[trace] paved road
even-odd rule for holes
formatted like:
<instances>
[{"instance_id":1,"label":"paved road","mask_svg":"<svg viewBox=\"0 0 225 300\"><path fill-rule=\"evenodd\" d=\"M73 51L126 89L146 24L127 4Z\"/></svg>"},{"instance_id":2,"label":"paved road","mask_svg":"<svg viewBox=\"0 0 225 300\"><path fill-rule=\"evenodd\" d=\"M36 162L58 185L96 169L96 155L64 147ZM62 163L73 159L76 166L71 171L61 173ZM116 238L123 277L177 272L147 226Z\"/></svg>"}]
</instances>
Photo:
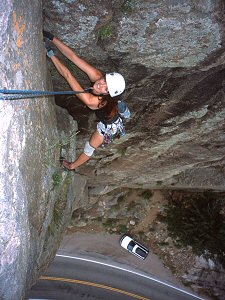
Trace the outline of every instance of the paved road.
<instances>
[{"instance_id":1,"label":"paved road","mask_svg":"<svg viewBox=\"0 0 225 300\"><path fill-rule=\"evenodd\" d=\"M182 287L181 283L177 279L170 271L169 269L165 267L162 260L153 253L152 254L151 248L147 259L143 261L134 256L120 246L119 241L121 236L117 234L95 233L85 233L77 232L75 233L70 233L65 236L61 244L59 251L60 253L73 256L74 254L78 255L89 256L116 262L139 269L146 272L151 274L154 276L177 286Z\"/></svg>"},{"instance_id":2,"label":"paved road","mask_svg":"<svg viewBox=\"0 0 225 300\"><path fill-rule=\"evenodd\" d=\"M72 257L61 255L56 257L53 263L48 270L45 275L33 288L30 295L30 299L43 299L66 300L88 300L113 300L117 299L122 300L134 299L149 300L193 300L202 299L180 289L164 283L150 276L146 273L129 268L121 264L115 263L115 265L106 261L99 259L92 260L81 257Z\"/></svg>"}]
</instances>

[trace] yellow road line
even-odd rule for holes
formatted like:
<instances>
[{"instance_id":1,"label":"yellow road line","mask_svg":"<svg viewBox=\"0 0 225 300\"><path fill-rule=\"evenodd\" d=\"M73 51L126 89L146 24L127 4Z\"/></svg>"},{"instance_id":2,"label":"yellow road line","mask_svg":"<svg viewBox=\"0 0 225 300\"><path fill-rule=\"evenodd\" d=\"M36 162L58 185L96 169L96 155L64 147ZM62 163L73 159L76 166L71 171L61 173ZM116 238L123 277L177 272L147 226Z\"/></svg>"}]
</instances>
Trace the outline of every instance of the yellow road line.
<instances>
[{"instance_id":1,"label":"yellow road line","mask_svg":"<svg viewBox=\"0 0 225 300\"><path fill-rule=\"evenodd\" d=\"M91 282L78 280L65 278L50 277L46 276L41 276L40 279L43 280L57 281L61 281L65 282L74 283L91 286L105 289L109 290L123 294L127 295L134 298L142 300L151 300L149 299L144 297L128 292L115 288L108 286Z\"/></svg>"}]
</instances>

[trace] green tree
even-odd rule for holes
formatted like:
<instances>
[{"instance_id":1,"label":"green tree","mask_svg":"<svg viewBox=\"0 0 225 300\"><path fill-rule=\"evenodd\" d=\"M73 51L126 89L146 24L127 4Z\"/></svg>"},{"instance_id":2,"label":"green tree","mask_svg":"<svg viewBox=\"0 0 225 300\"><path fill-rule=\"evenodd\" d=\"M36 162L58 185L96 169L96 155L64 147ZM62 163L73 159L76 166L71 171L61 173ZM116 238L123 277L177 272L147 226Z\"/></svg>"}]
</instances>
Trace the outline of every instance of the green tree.
<instances>
[{"instance_id":1,"label":"green tree","mask_svg":"<svg viewBox=\"0 0 225 300\"><path fill-rule=\"evenodd\" d=\"M192 246L193 252L198 255L202 255L206 258L217 259L225 268L225 219L222 213L225 203L224 196L219 195L216 193L206 192L201 194L191 193L189 196L177 197L172 196L166 208L166 215L165 219L167 223L168 233L182 246Z\"/></svg>"}]
</instances>

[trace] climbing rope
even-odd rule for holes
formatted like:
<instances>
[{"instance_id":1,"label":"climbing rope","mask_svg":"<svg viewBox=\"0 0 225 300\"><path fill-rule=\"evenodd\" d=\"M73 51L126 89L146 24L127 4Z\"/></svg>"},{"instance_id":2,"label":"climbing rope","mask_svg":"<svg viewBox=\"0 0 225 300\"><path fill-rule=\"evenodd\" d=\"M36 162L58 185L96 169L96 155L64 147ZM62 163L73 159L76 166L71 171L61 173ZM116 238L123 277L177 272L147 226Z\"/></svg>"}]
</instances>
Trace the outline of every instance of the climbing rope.
<instances>
[{"instance_id":1,"label":"climbing rope","mask_svg":"<svg viewBox=\"0 0 225 300\"><path fill-rule=\"evenodd\" d=\"M53 91L45 91L35 90L37 91L31 90L14 90L0 89L0 100L13 100L24 99L40 97L46 96L59 95L72 95L89 92L89 89L82 91L61 91L57 92Z\"/></svg>"}]
</instances>

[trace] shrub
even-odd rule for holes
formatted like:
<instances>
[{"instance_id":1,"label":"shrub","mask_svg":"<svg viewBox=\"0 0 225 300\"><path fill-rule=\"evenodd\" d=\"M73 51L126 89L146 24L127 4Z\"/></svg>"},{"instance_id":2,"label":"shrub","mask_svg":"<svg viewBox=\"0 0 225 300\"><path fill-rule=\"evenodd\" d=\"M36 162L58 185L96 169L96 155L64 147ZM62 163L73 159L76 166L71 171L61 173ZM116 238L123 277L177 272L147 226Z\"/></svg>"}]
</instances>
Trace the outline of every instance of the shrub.
<instances>
[{"instance_id":1,"label":"shrub","mask_svg":"<svg viewBox=\"0 0 225 300\"><path fill-rule=\"evenodd\" d=\"M125 13L131 12L135 9L136 5L136 1L132 0L125 0L121 7L121 10Z\"/></svg>"},{"instance_id":2,"label":"shrub","mask_svg":"<svg viewBox=\"0 0 225 300\"><path fill-rule=\"evenodd\" d=\"M62 181L61 175L57 174L59 173L55 173L52 175L53 185L54 188L60 185Z\"/></svg>"},{"instance_id":3,"label":"shrub","mask_svg":"<svg viewBox=\"0 0 225 300\"><path fill-rule=\"evenodd\" d=\"M112 28L111 24L107 24L107 25L101 27L99 31L99 36L102 40L105 39L109 38L112 34Z\"/></svg>"},{"instance_id":4,"label":"shrub","mask_svg":"<svg viewBox=\"0 0 225 300\"><path fill-rule=\"evenodd\" d=\"M153 195L152 191L150 190L144 190L141 194L141 195L144 199L149 200Z\"/></svg>"},{"instance_id":5,"label":"shrub","mask_svg":"<svg viewBox=\"0 0 225 300\"><path fill-rule=\"evenodd\" d=\"M119 224L118 228L118 232L119 234L123 234L126 233L127 229L126 225L122 224Z\"/></svg>"},{"instance_id":6,"label":"shrub","mask_svg":"<svg viewBox=\"0 0 225 300\"><path fill-rule=\"evenodd\" d=\"M132 200L128 205L127 210L128 211L130 211L134 209L136 205L136 202Z\"/></svg>"},{"instance_id":7,"label":"shrub","mask_svg":"<svg viewBox=\"0 0 225 300\"><path fill-rule=\"evenodd\" d=\"M177 243L183 246L192 246L193 252L197 255L202 255L206 258L217 259L225 268L225 219L221 212L225 203L224 198L212 192L207 192L200 194L196 194L192 193L191 196L184 196L180 199L172 198L170 199L165 211L166 213L165 219L167 224L169 235L175 239Z\"/></svg>"},{"instance_id":8,"label":"shrub","mask_svg":"<svg viewBox=\"0 0 225 300\"><path fill-rule=\"evenodd\" d=\"M116 226L116 220L114 219L109 219L105 220L102 222L103 226L107 229L111 229L112 227Z\"/></svg>"},{"instance_id":9,"label":"shrub","mask_svg":"<svg viewBox=\"0 0 225 300\"><path fill-rule=\"evenodd\" d=\"M122 203L125 199L125 195L120 195L117 200L118 205L119 204Z\"/></svg>"},{"instance_id":10,"label":"shrub","mask_svg":"<svg viewBox=\"0 0 225 300\"><path fill-rule=\"evenodd\" d=\"M63 223L63 219L64 207L62 207L60 197L56 202L53 210L53 214L52 217L51 222L48 227L48 234L53 236L57 234L57 233L60 229L61 228Z\"/></svg>"}]
</instances>

